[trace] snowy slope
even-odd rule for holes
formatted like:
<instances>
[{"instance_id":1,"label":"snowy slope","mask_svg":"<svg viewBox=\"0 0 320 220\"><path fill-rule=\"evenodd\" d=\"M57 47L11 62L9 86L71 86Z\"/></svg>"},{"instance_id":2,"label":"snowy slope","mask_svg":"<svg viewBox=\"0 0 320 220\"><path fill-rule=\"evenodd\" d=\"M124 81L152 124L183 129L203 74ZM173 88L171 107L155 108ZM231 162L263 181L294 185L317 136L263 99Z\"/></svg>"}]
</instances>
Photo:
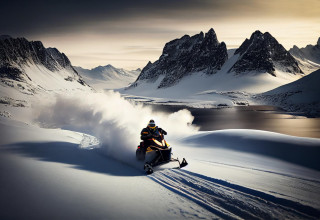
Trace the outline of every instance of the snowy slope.
<instances>
[{"instance_id":1,"label":"snowy slope","mask_svg":"<svg viewBox=\"0 0 320 220\"><path fill-rule=\"evenodd\" d=\"M139 219L182 219L187 218L196 219L200 218L209 219L217 217L205 209L182 197L165 189L145 176L142 171L108 157L96 150L82 149L80 144L83 135L75 132L55 129L42 129L32 126L0 118L0 126L6 132L1 134L0 157L0 191L1 195L0 202L1 207L0 214L0 219ZM4 141L3 137L8 137Z\"/></svg>"},{"instance_id":2,"label":"snowy slope","mask_svg":"<svg viewBox=\"0 0 320 220\"><path fill-rule=\"evenodd\" d=\"M298 112L304 112L312 116L320 116L320 89L319 85L320 79L320 70L316 70L318 71L313 72L299 80L264 93L256 96L255 98L261 102L271 105L279 106L289 111Z\"/></svg>"},{"instance_id":3,"label":"snowy slope","mask_svg":"<svg viewBox=\"0 0 320 220\"><path fill-rule=\"evenodd\" d=\"M1 177L0 189L1 193L0 203L3 208L0 212L0 218L26 218L39 219L48 217L63 219L85 218L96 219L186 219L211 219L215 218L230 219L244 219L253 218L268 219L272 218L283 219L316 219L320 213L319 195L320 177L318 158L320 150L320 139L300 138L268 132L248 130L231 130L196 133L185 138L169 142L174 150L174 155L187 158L189 165L183 170L158 169L154 174L147 176L143 174L142 165L131 160L115 159L106 153L100 146L81 146L82 139L90 136L71 131L52 129L43 129L1 118L0 123L5 132L1 134L9 138L1 139L0 151ZM273 157L269 154L257 155L271 146L273 153L290 152L289 148L302 149L314 149L314 151L305 153L318 167L316 171L291 161L291 163Z\"/></svg>"},{"instance_id":4,"label":"snowy slope","mask_svg":"<svg viewBox=\"0 0 320 220\"><path fill-rule=\"evenodd\" d=\"M0 191L1 219L18 218L42 219L46 217L64 219L86 218L95 219L186 219L212 219L219 218L228 219L269 218L286 219L316 219L320 213L319 195L320 181L319 165L320 139L300 138L268 132L249 130L226 130L211 132L199 132L191 125L193 118L189 111L184 110L170 114L153 112L150 108L132 104L124 99L118 94L110 91L106 93L83 92L79 94L58 94L53 100L42 100L32 105L29 117L19 117L26 121L20 122L0 117L1 134L0 145ZM154 118L160 126L168 131L167 139L173 148L174 156L187 158L189 164L184 170L172 170L159 167L155 173L146 177L142 169L143 163L135 161L135 150L139 140L140 130L150 118ZM39 124L52 129L39 128Z\"/></svg>"},{"instance_id":5,"label":"snowy slope","mask_svg":"<svg viewBox=\"0 0 320 220\"><path fill-rule=\"evenodd\" d=\"M139 69L130 71L113 67L112 65L107 65L105 66L99 66L90 70L79 67L74 67L87 83L97 90L110 89L115 89L125 87L134 82L140 73L142 71Z\"/></svg>"},{"instance_id":6,"label":"snowy slope","mask_svg":"<svg viewBox=\"0 0 320 220\"><path fill-rule=\"evenodd\" d=\"M236 76L232 73L228 72L238 59L239 58L239 54L231 56L217 73L212 75L208 75L202 72L192 74L181 79L177 85L167 88L159 89L157 88L163 77L159 77L158 80L153 83L142 83L138 86L118 90L119 92L128 97L137 100L144 100L149 102L167 104L165 103L178 104L184 104L195 107L197 106L202 107L216 107L220 104L224 105L233 106L243 102L249 103L252 100L245 94L265 92L301 78L301 75L289 74L279 70L275 70L276 77L269 74L263 74L255 72L249 72L245 74ZM238 98L229 97L235 93L244 93Z\"/></svg>"}]
</instances>

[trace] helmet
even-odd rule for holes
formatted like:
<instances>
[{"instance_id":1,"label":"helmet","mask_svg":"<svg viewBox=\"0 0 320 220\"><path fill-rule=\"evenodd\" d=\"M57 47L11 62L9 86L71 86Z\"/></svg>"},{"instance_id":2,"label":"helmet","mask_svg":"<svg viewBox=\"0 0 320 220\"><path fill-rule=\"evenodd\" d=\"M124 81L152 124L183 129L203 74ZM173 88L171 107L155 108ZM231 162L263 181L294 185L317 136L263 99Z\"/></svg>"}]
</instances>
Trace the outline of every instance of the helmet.
<instances>
[{"instance_id":1,"label":"helmet","mask_svg":"<svg viewBox=\"0 0 320 220\"><path fill-rule=\"evenodd\" d=\"M153 131L154 131L156 127L155 123L153 119L151 119L148 124L148 128L152 130Z\"/></svg>"}]
</instances>

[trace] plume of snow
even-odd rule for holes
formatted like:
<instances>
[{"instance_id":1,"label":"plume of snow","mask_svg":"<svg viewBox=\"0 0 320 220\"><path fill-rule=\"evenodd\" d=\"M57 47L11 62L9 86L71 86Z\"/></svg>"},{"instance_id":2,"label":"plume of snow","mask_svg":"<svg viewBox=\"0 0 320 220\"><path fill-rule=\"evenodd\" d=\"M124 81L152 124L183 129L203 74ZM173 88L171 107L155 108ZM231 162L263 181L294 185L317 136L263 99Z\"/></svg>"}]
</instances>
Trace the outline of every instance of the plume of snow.
<instances>
[{"instance_id":1,"label":"plume of snow","mask_svg":"<svg viewBox=\"0 0 320 220\"><path fill-rule=\"evenodd\" d=\"M104 93L84 93L68 95L57 95L54 100L41 106L37 106L35 113L36 121L44 125L51 127L57 127L86 133L97 137L100 141L102 150L108 155L112 156L118 159L126 159L134 157L136 148L140 141L140 133L142 128L146 127L150 119L154 119L157 125L168 132L168 141L185 137L193 134L199 129L191 124L194 118L188 110L181 110L171 114L165 113L153 112L150 107L146 107L140 104L133 104L121 97L119 93L109 91Z\"/></svg>"}]
</instances>

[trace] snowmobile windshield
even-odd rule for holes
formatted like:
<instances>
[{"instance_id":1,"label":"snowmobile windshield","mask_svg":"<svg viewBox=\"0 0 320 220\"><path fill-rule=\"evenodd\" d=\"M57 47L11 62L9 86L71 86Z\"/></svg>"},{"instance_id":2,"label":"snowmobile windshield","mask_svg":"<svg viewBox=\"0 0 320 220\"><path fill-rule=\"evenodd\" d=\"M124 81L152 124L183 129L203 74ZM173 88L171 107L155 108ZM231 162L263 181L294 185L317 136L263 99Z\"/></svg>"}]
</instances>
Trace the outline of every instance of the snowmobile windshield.
<instances>
[{"instance_id":1,"label":"snowmobile windshield","mask_svg":"<svg viewBox=\"0 0 320 220\"><path fill-rule=\"evenodd\" d=\"M162 138L158 129L155 129L155 130L152 134L154 138L158 139L160 142L162 139Z\"/></svg>"}]
</instances>

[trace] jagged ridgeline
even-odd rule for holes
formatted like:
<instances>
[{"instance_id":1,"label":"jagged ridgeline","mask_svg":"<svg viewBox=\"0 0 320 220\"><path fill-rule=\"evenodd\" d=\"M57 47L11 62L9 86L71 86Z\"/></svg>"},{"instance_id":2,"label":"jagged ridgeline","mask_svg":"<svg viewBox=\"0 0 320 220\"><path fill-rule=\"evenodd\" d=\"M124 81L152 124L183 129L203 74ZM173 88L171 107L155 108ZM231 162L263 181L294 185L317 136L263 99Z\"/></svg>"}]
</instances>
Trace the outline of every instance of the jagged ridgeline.
<instances>
[{"instance_id":1,"label":"jagged ridgeline","mask_svg":"<svg viewBox=\"0 0 320 220\"><path fill-rule=\"evenodd\" d=\"M70 75L64 79L70 81L76 81L81 84L85 86L85 83L71 64L69 59L64 53L60 53L56 48L45 48L41 41L29 41L24 38L13 38L7 35L2 35L0 38L0 77L14 80L18 81L22 81L31 80L25 72L24 69L25 66L36 65L41 65L48 69L49 71L53 72L65 69L69 71Z\"/></svg>"},{"instance_id":2,"label":"jagged ridgeline","mask_svg":"<svg viewBox=\"0 0 320 220\"><path fill-rule=\"evenodd\" d=\"M266 72L276 77L275 70L277 69L286 72L295 74L296 73L303 73L294 57L268 32L262 33L260 31L256 31L251 35L250 39L246 39L241 45L235 52L235 55L239 54L239 57L237 61L229 71L230 72L241 73L253 71L258 72Z\"/></svg>"},{"instance_id":3,"label":"jagged ridgeline","mask_svg":"<svg viewBox=\"0 0 320 220\"><path fill-rule=\"evenodd\" d=\"M153 63L149 62L143 69L136 82L132 84L132 87L136 86L141 81L153 82L158 79L159 76L163 75L164 77L157 88L165 88L174 85L179 82L179 80L190 73L199 72L204 72L208 74L213 74L219 71L228 58L226 44L223 42L219 43L215 32L212 28L204 36L203 32L193 36L186 35L179 39L176 39L167 43L166 44L160 57L157 61Z\"/></svg>"},{"instance_id":4,"label":"jagged ridgeline","mask_svg":"<svg viewBox=\"0 0 320 220\"><path fill-rule=\"evenodd\" d=\"M307 46L303 48L298 48L295 44L289 51L292 55L300 59L305 61L308 60L316 64L319 64L320 66L320 37L319 37L316 45L307 45Z\"/></svg>"},{"instance_id":5,"label":"jagged ridgeline","mask_svg":"<svg viewBox=\"0 0 320 220\"><path fill-rule=\"evenodd\" d=\"M153 63L149 62L143 69L136 81L132 84L130 88L138 86L143 83L153 83L157 81L159 88L164 88L176 85L183 77L192 74L204 73L209 75L222 74L244 75L250 73L252 76L262 74L269 74L275 77L277 76L277 72L286 73L294 75L304 75L296 60L269 32L263 33L256 31L251 35L250 39L246 39L235 52L234 56L228 60L227 48L224 42L219 43L216 34L212 28L204 35L202 32L191 37L186 35L179 39L174 40L166 44L159 59Z\"/></svg>"}]
</instances>

